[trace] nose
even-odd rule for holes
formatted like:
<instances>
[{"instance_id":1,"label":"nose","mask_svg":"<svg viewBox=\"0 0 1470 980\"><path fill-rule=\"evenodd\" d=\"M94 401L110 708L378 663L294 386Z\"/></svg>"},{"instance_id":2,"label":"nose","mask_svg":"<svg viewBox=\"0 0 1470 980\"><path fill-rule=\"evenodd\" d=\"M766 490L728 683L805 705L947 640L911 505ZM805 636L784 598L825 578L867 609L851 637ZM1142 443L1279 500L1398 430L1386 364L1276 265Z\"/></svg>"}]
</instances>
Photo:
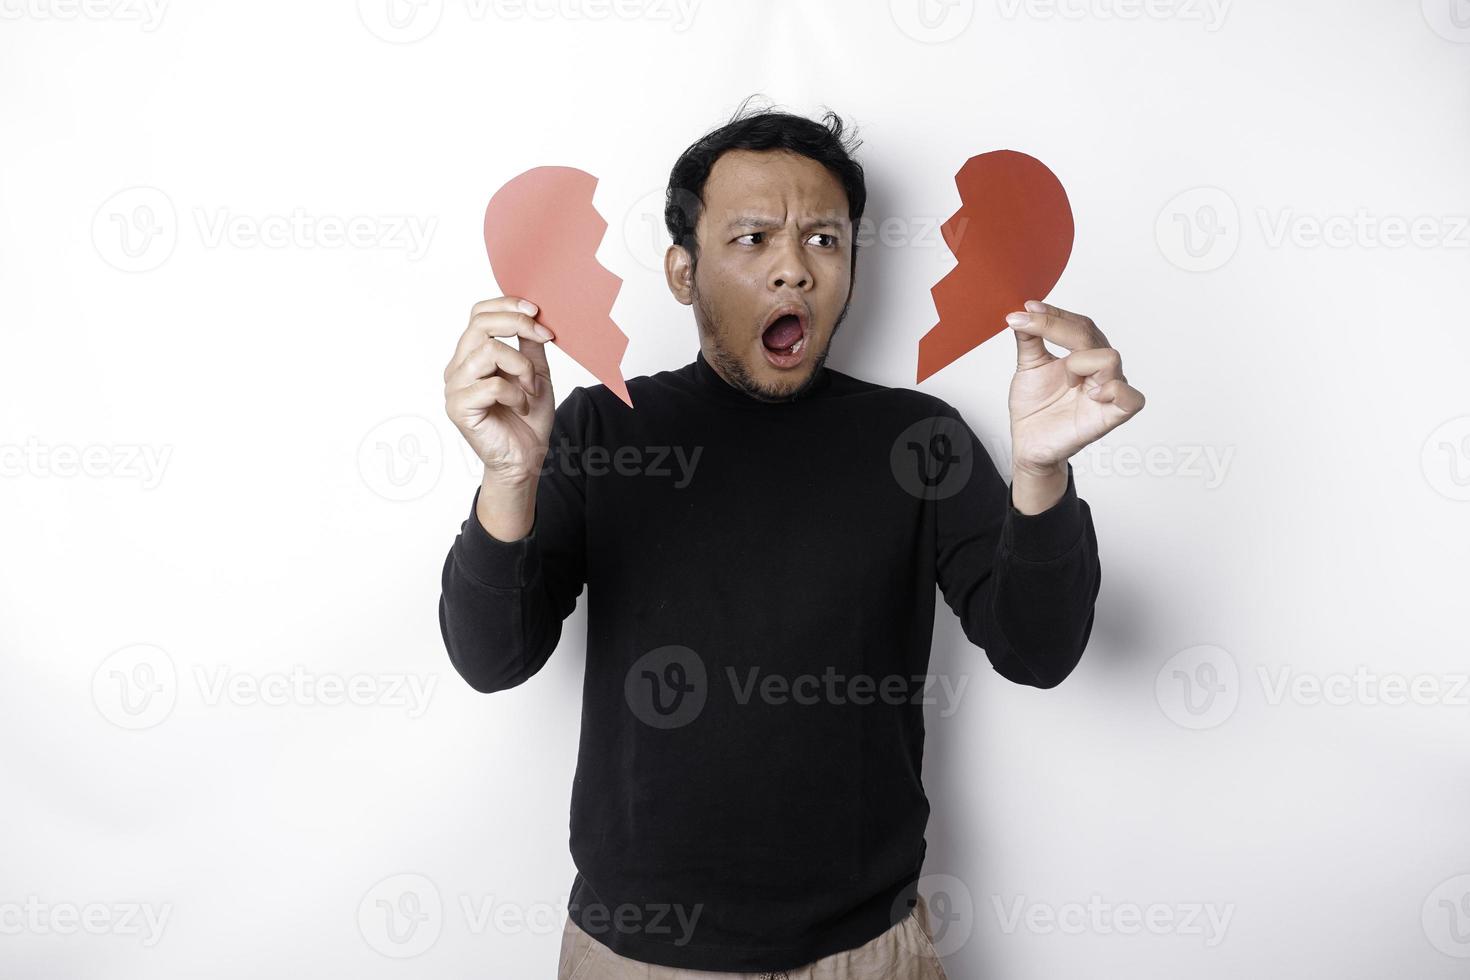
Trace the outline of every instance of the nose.
<instances>
[{"instance_id":1,"label":"nose","mask_svg":"<svg viewBox=\"0 0 1470 980\"><path fill-rule=\"evenodd\" d=\"M779 246L771 250L774 258L768 279L771 288L791 287L804 290L810 288L812 283L812 276L801 250L800 236L781 236Z\"/></svg>"}]
</instances>

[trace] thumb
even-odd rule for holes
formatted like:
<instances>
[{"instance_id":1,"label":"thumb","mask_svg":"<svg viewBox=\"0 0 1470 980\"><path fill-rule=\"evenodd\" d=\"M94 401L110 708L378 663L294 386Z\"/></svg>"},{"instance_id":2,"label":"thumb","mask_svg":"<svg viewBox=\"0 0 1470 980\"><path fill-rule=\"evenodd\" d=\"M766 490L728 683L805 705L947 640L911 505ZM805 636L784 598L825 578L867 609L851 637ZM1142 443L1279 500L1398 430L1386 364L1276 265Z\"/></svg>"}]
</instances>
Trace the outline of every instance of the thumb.
<instances>
[{"instance_id":1,"label":"thumb","mask_svg":"<svg viewBox=\"0 0 1470 980\"><path fill-rule=\"evenodd\" d=\"M1056 359L1046 348L1043 338L1039 335L1027 332L1022 328L1011 325L1012 332L1015 336L1017 345L1017 369L1032 368Z\"/></svg>"},{"instance_id":2,"label":"thumb","mask_svg":"<svg viewBox=\"0 0 1470 980\"><path fill-rule=\"evenodd\" d=\"M522 337L519 342L519 350L531 364L535 373L549 382L550 378L550 372L549 363L545 349L546 342L532 340Z\"/></svg>"}]
</instances>

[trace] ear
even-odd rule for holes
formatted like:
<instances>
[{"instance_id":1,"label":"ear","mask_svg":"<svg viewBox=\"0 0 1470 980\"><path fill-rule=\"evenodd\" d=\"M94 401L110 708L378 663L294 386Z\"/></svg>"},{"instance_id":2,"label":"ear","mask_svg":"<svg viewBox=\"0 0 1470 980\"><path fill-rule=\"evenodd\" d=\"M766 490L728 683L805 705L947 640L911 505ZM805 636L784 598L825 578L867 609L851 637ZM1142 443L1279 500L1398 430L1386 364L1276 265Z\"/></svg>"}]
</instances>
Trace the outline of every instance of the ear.
<instances>
[{"instance_id":1,"label":"ear","mask_svg":"<svg viewBox=\"0 0 1470 980\"><path fill-rule=\"evenodd\" d=\"M683 305L692 305L694 288L693 278L694 272L690 254L683 246L671 245L666 251L664 263L667 284L674 297Z\"/></svg>"}]
</instances>

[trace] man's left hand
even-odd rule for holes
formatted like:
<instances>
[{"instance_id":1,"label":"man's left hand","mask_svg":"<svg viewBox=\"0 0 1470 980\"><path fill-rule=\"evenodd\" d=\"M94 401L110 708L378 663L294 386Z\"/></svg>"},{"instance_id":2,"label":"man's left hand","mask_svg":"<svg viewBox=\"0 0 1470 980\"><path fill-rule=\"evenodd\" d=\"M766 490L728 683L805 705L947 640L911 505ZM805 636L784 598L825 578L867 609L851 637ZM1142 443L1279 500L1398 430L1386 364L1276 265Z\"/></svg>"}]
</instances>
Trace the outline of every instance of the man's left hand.
<instances>
[{"instance_id":1,"label":"man's left hand","mask_svg":"<svg viewBox=\"0 0 1470 980\"><path fill-rule=\"evenodd\" d=\"M1090 318L1030 299L1025 310L1006 316L1017 340L1018 366L1009 391L1014 485L1018 508L1029 510L1019 501L1024 491L1045 487L1042 497L1051 497L1059 479L1064 490L1067 459L1138 413L1146 403L1142 392L1128 384L1121 367L1121 357ZM1043 338L1070 351L1060 358L1047 351Z\"/></svg>"}]
</instances>

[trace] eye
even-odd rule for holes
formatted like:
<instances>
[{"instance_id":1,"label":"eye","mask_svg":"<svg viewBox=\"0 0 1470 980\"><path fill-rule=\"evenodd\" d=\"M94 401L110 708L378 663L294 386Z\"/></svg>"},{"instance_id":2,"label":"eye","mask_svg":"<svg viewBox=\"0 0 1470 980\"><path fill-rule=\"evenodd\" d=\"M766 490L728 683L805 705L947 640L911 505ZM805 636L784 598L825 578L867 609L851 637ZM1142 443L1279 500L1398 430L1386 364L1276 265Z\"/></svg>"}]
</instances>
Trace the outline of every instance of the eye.
<instances>
[{"instance_id":1,"label":"eye","mask_svg":"<svg viewBox=\"0 0 1470 980\"><path fill-rule=\"evenodd\" d=\"M764 232L755 232L740 236L735 240L740 243L743 239L750 238L755 238L764 235ZM749 244L756 244L754 241Z\"/></svg>"},{"instance_id":2,"label":"eye","mask_svg":"<svg viewBox=\"0 0 1470 980\"><path fill-rule=\"evenodd\" d=\"M837 242L836 236L828 233L816 233L811 237L816 238L824 238L829 239L829 243L822 247L836 247Z\"/></svg>"}]
</instances>

